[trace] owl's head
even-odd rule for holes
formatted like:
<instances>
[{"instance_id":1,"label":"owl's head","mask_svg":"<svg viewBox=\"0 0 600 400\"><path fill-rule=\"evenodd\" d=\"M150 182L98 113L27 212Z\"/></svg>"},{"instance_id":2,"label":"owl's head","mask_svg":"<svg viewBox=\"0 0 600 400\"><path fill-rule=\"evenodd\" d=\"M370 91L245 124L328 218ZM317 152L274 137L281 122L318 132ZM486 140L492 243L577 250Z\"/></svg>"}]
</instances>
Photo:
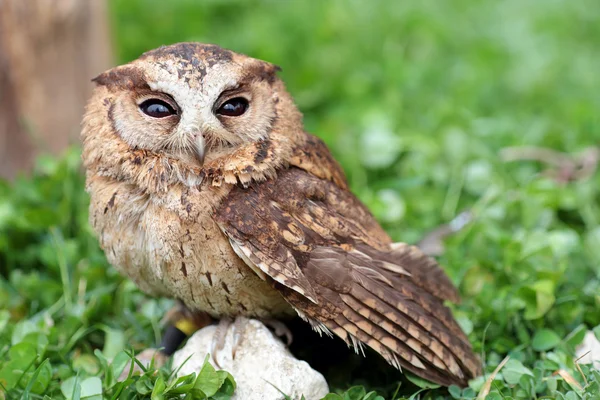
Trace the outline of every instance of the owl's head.
<instances>
[{"instance_id":1,"label":"owl's head","mask_svg":"<svg viewBox=\"0 0 600 400\"><path fill-rule=\"evenodd\" d=\"M301 116L276 73L280 69L273 64L242 55L216 46L197 43L179 43L149 51L133 62L108 70L94 79L96 86L89 108L93 105L94 121L105 118L102 123L110 125L115 135L132 149L164 155L190 165L201 166L205 163L230 154L244 146L268 139L274 130L288 129L302 129ZM87 128L84 123L84 132L88 135L94 135L93 128Z\"/></svg>"}]
</instances>

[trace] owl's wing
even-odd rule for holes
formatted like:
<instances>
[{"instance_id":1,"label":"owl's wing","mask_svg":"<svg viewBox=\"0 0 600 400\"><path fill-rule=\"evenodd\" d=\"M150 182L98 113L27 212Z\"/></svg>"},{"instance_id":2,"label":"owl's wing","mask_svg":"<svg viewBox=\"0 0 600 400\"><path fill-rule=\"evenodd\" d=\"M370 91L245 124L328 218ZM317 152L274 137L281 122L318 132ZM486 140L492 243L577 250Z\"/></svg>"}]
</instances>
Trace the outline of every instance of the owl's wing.
<instances>
[{"instance_id":1,"label":"owl's wing","mask_svg":"<svg viewBox=\"0 0 600 400\"><path fill-rule=\"evenodd\" d=\"M436 263L415 247L401 244L391 247L388 238L369 212L347 189L341 188L331 180L322 179L296 167L279 172L277 179L233 190L217 211L216 220L238 255L261 276L271 280L284 297L315 330L328 334L335 333L358 351L364 343L378 352L397 368L403 367L426 379L446 385L455 384L463 385L480 372L480 362L472 352L469 342L442 301L447 300L458 301L458 296L452 284Z\"/></svg>"}]
</instances>

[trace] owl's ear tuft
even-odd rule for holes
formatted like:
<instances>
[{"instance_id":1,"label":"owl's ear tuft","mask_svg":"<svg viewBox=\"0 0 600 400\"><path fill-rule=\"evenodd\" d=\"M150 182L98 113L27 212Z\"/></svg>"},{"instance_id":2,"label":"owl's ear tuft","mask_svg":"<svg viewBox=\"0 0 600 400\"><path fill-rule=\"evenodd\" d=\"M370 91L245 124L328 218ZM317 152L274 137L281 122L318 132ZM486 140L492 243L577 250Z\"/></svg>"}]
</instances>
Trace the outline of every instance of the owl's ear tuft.
<instances>
[{"instance_id":1,"label":"owl's ear tuft","mask_svg":"<svg viewBox=\"0 0 600 400\"><path fill-rule=\"evenodd\" d=\"M275 64L270 63L266 63L269 64L272 70L272 73L276 73L282 71L282 68L279 66Z\"/></svg>"},{"instance_id":2,"label":"owl's ear tuft","mask_svg":"<svg viewBox=\"0 0 600 400\"><path fill-rule=\"evenodd\" d=\"M142 70L138 68L127 66L123 67L117 67L104 72L91 80L99 86L105 86L111 89L117 87L135 90L136 89L145 89L150 90Z\"/></svg>"},{"instance_id":3,"label":"owl's ear tuft","mask_svg":"<svg viewBox=\"0 0 600 400\"><path fill-rule=\"evenodd\" d=\"M256 59L252 59L252 64L248 65L246 75L250 78L262 80L266 80L271 84L277 77L276 73L282 70L281 66L264 61Z\"/></svg>"},{"instance_id":4,"label":"owl's ear tuft","mask_svg":"<svg viewBox=\"0 0 600 400\"><path fill-rule=\"evenodd\" d=\"M109 82L109 72L111 71L106 71L91 79L91 81L100 86L106 86Z\"/></svg>"}]
</instances>

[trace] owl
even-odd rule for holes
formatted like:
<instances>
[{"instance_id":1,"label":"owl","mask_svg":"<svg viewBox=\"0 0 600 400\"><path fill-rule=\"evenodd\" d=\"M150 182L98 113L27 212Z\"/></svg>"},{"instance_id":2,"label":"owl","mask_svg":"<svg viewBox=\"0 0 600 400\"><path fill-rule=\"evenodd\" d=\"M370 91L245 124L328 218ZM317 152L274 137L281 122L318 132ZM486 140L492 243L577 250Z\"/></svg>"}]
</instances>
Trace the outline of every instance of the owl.
<instances>
[{"instance_id":1,"label":"owl","mask_svg":"<svg viewBox=\"0 0 600 400\"><path fill-rule=\"evenodd\" d=\"M343 172L323 142L303 129L302 116L278 75L278 66L209 44L181 43L150 50L131 63L108 70L94 79L96 86L83 119L82 158L86 173L86 188L90 195L90 221L109 262L147 294L178 299L191 315L209 315L216 319L241 316L266 319L282 319L298 315L322 335L337 336L358 352L366 345L382 355L393 367L406 369L423 378L444 385L463 385L480 373L480 363L444 301L459 301L458 293L437 263L412 245L393 243L365 206L350 191Z\"/></svg>"}]
</instances>

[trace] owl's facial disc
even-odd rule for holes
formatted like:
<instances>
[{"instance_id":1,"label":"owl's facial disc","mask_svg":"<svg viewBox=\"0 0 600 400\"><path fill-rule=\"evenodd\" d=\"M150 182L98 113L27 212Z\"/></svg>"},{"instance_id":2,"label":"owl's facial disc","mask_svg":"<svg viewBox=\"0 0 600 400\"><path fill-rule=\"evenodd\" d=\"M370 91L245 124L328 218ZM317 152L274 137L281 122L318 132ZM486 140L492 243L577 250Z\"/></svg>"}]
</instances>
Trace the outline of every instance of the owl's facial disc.
<instances>
[{"instance_id":1,"label":"owl's facial disc","mask_svg":"<svg viewBox=\"0 0 600 400\"><path fill-rule=\"evenodd\" d=\"M112 69L102 74L94 80L99 86L105 87L111 96L110 109L107 114L119 136L132 148L148 150L156 154L164 154L197 166L229 155L241 148L267 138L270 134L277 119L277 106L280 94L274 87L279 81L275 74L279 69L272 64L222 49L217 46L192 43L181 43L148 52L129 64Z\"/></svg>"},{"instance_id":2,"label":"owl's facial disc","mask_svg":"<svg viewBox=\"0 0 600 400\"><path fill-rule=\"evenodd\" d=\"M139 108L142 113L151 118L160 119L179 116L180 112L179 107L174 101L167 102L160 98L155 97L143 101L139 104ZM205 153L205 141L202 133L198 132L193 135L193 144L194 154L200 165L204 165Z\"/></svg>"}]
</instances>

